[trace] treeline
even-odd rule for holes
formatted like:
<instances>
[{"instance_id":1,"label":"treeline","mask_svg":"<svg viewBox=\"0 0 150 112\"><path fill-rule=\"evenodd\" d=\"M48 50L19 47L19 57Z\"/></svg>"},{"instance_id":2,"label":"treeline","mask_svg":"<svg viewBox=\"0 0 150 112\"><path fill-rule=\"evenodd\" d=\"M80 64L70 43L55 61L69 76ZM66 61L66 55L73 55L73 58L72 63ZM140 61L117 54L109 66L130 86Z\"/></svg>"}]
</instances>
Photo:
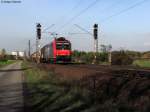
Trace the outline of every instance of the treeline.
<instances>
[{"instance_id":1,"label":"treeline","mask_svg":"<svg viewBox=\"0 0 150 112\"><path fill-rule=\"evenodd\" d=\"M99 53L89 52L79 51L75 50L74 52L73 50L73 54L72 57L73 61L81 63L85 63L90 64L94 62L95 61L96 63L107 62L108 58L106 57L108 57L108 53L107 52ZM94 60L96 59L96 61ZM96 55L96 58L95 57Z\"/></svg>"},{"instance_id":2,"label":"treeline","mask_svg":"<svg viewBox=\"0 0 150 112\"><path fill-rule=\"evenodd\" d=\"M108 61L109 63L109 59L110 57L108 56L111 56L111 64L116 65L128 65L132 64L134 60L141 59L150 59L150 51L148 52L140 52L134 51L124 50L116 51L112 51L111 54L109 52L109 51L94 53L95 52L90 52L78 51L77 50L73 51L73 53L72 58L74 62L79 63L83 63L90 64L94 63L99 64L109 64Z\"/></svg>"},{"instance_id":3,"label":"treeline","mask_svg":"<svg viewBox=\"0 0 150 112\"><path fill-rule=\"evenodd\" d=\"M2 49L0 53L0 60L1 62L5 62L9 60L15 60L17 58L15 56L8 54L7 53L5 49Z\"/></svg>"}]
</instances>

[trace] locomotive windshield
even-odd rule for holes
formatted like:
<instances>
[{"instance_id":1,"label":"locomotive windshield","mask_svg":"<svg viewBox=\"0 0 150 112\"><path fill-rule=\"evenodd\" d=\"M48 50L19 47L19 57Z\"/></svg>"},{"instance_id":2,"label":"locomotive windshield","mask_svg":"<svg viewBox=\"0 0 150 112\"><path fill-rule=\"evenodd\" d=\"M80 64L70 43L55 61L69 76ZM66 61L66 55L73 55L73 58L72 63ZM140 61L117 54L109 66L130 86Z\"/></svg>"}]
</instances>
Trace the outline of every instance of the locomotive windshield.
<instances>
[{"instance_id":1,"label":"locomotive windshield","mask_svg":"<svg viewBox=\"0 0 150 112\"><path fill-rule=\"evenodd\" d=\"M56 49L59 50L70 50L71 49L71 45L68 43L57 43L56 45Z\"/></svg>"}]
</instances>

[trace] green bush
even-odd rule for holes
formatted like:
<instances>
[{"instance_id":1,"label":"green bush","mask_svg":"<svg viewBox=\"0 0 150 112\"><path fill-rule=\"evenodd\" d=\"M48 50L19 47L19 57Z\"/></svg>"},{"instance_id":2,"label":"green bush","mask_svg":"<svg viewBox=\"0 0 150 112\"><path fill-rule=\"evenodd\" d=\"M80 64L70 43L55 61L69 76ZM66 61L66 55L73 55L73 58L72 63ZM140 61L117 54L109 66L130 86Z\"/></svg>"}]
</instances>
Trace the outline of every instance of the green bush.
<instances>
[{"instance_id":1,"label":"green bush","mask_svg":"<svg viewBox=\"0 0 150 112\"><path fill-rule=\"evenodd\" d=\"M112 65L131 65L133 62L133 58L129 55L127 54L129 53L125 53L127 52L122 50L120 51L116 51L112 52Z\"/></svg>"},{"instance_id":2,"label":"green bush","mask_svg":"<svg viewBox=\"0 0 150 112\"><path fill-rule=\"evenodd\" d=\"M92 52L87 52L79 51L75 50L73 53L72 57L75 61L76 62L83 62L89 64L93 63L93 62L95 58L95 54L96 56L96 63L107 62L108 60L108 53L106 52L100 52L96 53Z\"/></svg>"}]
</instances>

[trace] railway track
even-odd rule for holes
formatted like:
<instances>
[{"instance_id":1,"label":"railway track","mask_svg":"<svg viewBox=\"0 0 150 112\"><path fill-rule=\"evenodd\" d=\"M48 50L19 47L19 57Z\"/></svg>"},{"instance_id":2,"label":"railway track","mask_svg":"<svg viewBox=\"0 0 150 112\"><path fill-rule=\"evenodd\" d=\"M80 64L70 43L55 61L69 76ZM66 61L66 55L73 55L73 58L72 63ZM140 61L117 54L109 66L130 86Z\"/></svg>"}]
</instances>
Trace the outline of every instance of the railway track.
<instances>
[{"instance_id":1,"label":"railway track","mask_svg":"<svg viewBox=\"0 0 150 112\"><path fill-rule=\"evenodd\" d=\"M81 78L85 76L100 75L107 75L105 76L112 75L118 76L125 75L123 76L128 75L135 75L137 76L150 78L150 70L145 68L139 68L128 66L115 66L99 65L92 65L88 64L90 65L82 64L76 65L72 64L66 65L62 65L56 64L58 65L52 64L43 64L40 66L43 66L48 69L53 71L58 74L61 74L66 77Z\"/></svg>"},{"instance_id":2,"label":"railway track","mask_svg":"<svg viewBox=\"0 0 150 112\"><path fill-rule=\"evenodd\" d=\"M142 68L130 66L117 66L103 65L96 65L90 64L88 65L72 65L72 67L81 68L91 69L97 71L97 72L108 73L115 71L120 71L125 72L129 71L130 72L136 72L141 74L145 74L146 72L147 76L149 74L150 76L150 69L146 68Z\"/></svg>"},{"instance_id":3,"label":"railway track","mask_svg":"<svg viewBox=\"0 0 150 112\"><path fill-rule=\"evenodd\" d=\"M97 69L110 70L124 70L135 71L139 71L150 72L150 69L146 68L142 68L130 66L121 66L111 65L113 66L107 65L96 65L90 64L86 65L82 64L84 65L71 65L74 67L78 67L92 69L99 70Z\"/></svg>"}]
</instances>

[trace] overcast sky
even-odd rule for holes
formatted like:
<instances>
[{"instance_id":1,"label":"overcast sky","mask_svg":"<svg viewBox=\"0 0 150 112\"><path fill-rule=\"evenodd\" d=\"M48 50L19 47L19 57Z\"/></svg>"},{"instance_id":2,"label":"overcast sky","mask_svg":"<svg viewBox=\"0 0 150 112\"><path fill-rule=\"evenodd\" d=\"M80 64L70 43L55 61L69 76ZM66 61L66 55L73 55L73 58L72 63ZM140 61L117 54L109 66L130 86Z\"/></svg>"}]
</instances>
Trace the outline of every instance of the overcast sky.
<instances>
[{"instance_id":1,"label":"overcast sky","mask_svg":"<svg viewBox=\"0 0 150 112\"><path fill-rule=\"evenodd\" d=\"M33 48L35 48L35 39L36 35L35 28L37 22L41 22L43 30L44 29L54 24L56 25L47 31L50 32L58 32L60 36L64 36L69 39L72 43L73 49L88 51L93 51L93 38L88 34L77 34L72 35L69 33L86 33L78 28L73 24L77 24L79 25L87 30L92 33L92 27L94 23L99 24L99 44L111 44L114 50L118 50L121 48L132 50L145 51L150 50L150 0L146 0L142 3L143 0L97 0L94 5L94 0L21 0L21 3L0 3L0 48L5 48L9 51L18 50L24 51L27 47L27 44L29 39L31 40L31 44L33 44ZM52 37L48 34L43 34L41 43L43 45L52 41ZM117 14L123 11L124 12L118 15ZM136 6L137 2L140 4ZM135 6L134 9L130 7ZM112 17L108 19L108 17Z\"/></svg>"}]
</instances>

